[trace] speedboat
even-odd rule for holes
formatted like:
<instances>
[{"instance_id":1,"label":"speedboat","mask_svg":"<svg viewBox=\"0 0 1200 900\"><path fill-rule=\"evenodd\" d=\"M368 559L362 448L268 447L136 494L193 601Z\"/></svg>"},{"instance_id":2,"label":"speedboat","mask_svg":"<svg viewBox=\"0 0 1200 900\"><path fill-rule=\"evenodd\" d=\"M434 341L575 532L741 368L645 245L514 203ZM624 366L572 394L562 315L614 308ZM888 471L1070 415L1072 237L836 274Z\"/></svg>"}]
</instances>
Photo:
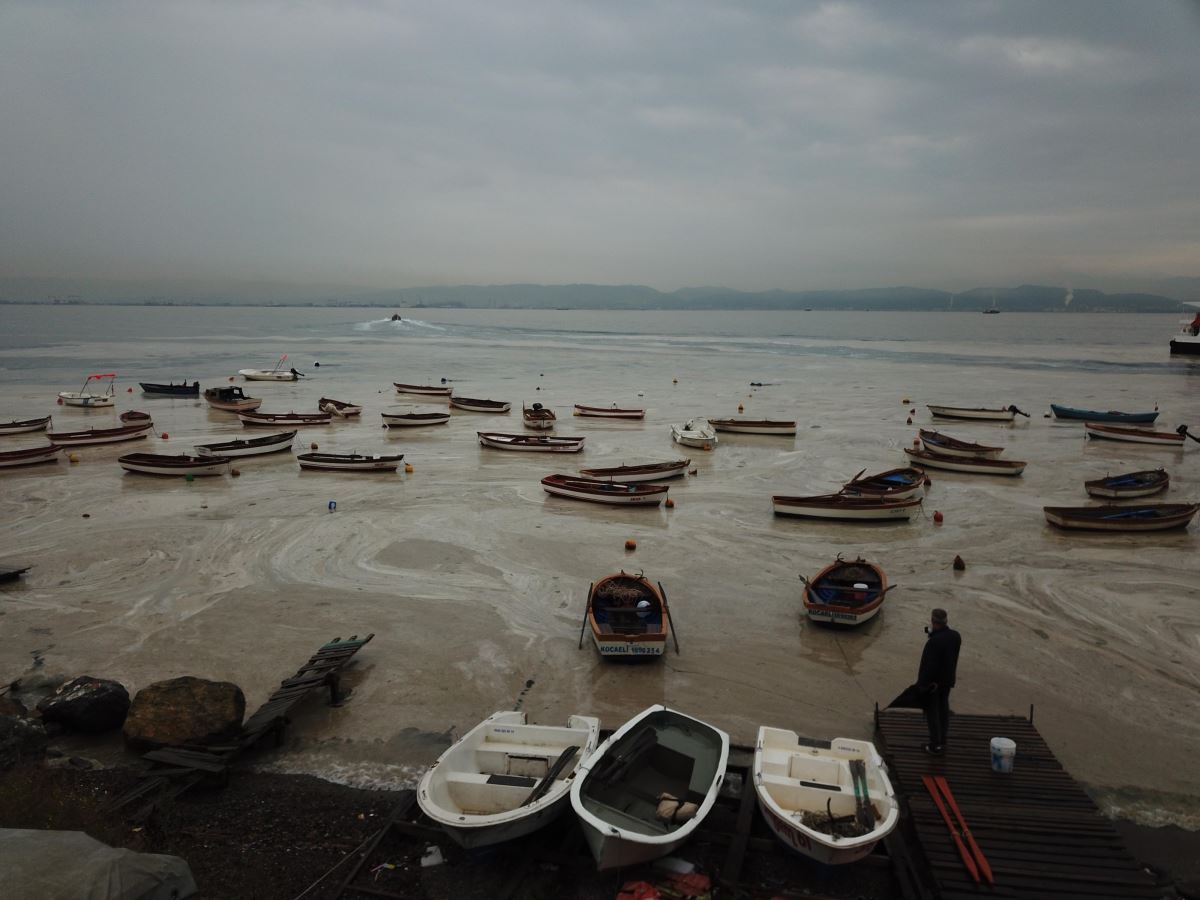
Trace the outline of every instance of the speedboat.
<instances>
[{"instance_id":1,"label":"speedboat","mask_svg":"<svg viewBox=\"0 0 1200 900\"><path fill-rule=\"evenodd\" d=\"M682 424L671 424L671 431L672 437L675 442L688 446L709 450L717 445L718 439L716 430L710 422L704 417L695 417Z\"/></svg>"},{"instance_id":2,"label":"speedboat","mask_svg":"<svg viewBox=\"0 0 1200 900\"><path fill-rule=\"evenodd\" d=\"M115 390L114 385L115 373L89 374L80 390L76 392L59 392L60 403L70 406L88 408L113 407L115 402ZM108 384L98 393L87 390L90 382L94 380L100 381L108 378Z\"/></svg>"},{"instance_id":3,"label":"speedboat","mask_svg":"<svg viewBox=\"0 0 1200 900\"><path fill-rule=\"evenodd\" d=\"M299 373L294 367L285 367L287 355L283 354L272 369L268 370L254 369L242 369L237 372L247 380L262 381L298 381L299 377L303 377L303 373Z\"/></svg>"}]
</instances>

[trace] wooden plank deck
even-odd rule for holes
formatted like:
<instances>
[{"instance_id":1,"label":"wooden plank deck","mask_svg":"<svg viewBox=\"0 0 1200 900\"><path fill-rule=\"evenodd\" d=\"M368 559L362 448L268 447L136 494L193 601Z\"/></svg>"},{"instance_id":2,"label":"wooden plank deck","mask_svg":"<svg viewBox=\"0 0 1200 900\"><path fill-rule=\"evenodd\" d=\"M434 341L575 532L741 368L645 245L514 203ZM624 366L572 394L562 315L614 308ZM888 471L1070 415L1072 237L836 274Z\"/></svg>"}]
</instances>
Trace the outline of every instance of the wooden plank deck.
<instances>
[{"instance_id":1,"label":"wooden plank deck","mask_svg":"<svg viewBox=\"0 0 1200 900\"><path fill-rule=\"evenodd\" d=\"M1105 900L1109 898L1161 898L1166 893L1129 853L1112 823L1104 817L1083 789L1062 766L1029 719L1017 716L953 715L945 755L932 757L920 749L929 739L923 714L904 710L889 710L876 713L878 745L888 764L893 784L907 811L907 841L916 856L923 856L934 893L945 900L982 896L1044 900ZM977 885L966 871L946 825L921 781L923 775L944 775L974 837L994 871L995 885ZM1012 773L993 773L990 761L990 738L1007 736L1018 744Z\"/></svg>"}]
</instances>

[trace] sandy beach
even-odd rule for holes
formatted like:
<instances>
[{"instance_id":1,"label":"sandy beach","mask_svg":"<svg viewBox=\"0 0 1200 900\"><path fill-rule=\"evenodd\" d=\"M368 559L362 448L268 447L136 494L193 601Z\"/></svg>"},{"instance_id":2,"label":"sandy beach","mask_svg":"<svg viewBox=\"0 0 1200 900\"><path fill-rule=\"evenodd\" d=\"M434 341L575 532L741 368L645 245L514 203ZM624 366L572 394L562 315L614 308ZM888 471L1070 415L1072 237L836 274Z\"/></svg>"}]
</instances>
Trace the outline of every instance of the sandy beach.
<instances>
[{"instance_id":1,"label":"sandy beach","mask_svg":"<svg viewBox=\"0 0 1200 900\"><path fill-rule=\"evenodd\" d=\"M109 334L76 346L4 351L4 368L15 375L0 401L0 420L54 413L56 428L115 424L116 413L56 408L53 398L99 357L121 372L117 408L150 411L161 439L73 451L80 461L0 475L3 556L35 567L21 582L0 588L0 671L7 682L32 671L115 678L131 690L180 674L236 682L252 710L319 645L336 636L376 634L347 676L355 694L340 710L313 701L298 712L286 746L260 763L267 771L310 774L359 787L406 788L451 740L492 711L520 706L537 721L560 722L573 712L597 715L611 728L651 703L664 702L714 723L746 745L764 723L823 737L870 737L872 713L914 679L930 607L945 607L964 644L952 707L963 712L1029 713L1060 759L1113 816L1200 829L1196 767L1200 557L1195 529L1143 536L1062 534L1043 522L1043 504L1086 505L1083 479L1165 465L1173 478L1164 503L1200 498L1197 446L1178 451L1085 441L1081 425L1044 418L1049 403L1161 410L1160 428L1198 422L1190 369L1074 366L1103 352L1086 346L1012 346L1013 366L990 362L994 347L977 348L977 365L933 345L874 345L875 356L769 355L772 324L754 341L646 337L635 343L523 334L520 315L503 335L454 336L463 313L441 312L440 335L390 344L349 326L334 338L298 332L272 341L208 338L136 345ZM240 477L185 481L124 475L114 460L124 452L189 453L193 442L243 435L235 417L193 401L142 399L134 382L184 376L217 385L282 346L310 377L296 384L246 384L267 411L312 409L321 395L363 403L362 421L302 430L296 446L336 451L403 451L414 472L389 476L300 473L288 454L239 461ZM1020 479L933 472L925 513L908 525L858 526L775 518L771 493L826 493L857 472L901 466L918 427L932 423L924 404L1001 405L1013 402L1032 415L1013 424L934 425L949 434L1006 447L1005 456L1030 463ZM577 649L588 583L615 570L641 570L668 589L682 651L651 665L604 665L588 643ZM670 484L674 509L613 509L548 497L537 482L552 471L690 456L696 473ZM876 560L897 584L878 619L856 631L831 630L803 621L799 574L813 575L839 553ZM444 374L467 396L510 400L517 411L504 417L456 412L447 426L397 433L381 430L379 413L408 405L389 385ZM520 401L541 402L559 412L556 434L588 437L578 457L506 453L478 447L476 430L521 431ZM711 453L672 445L668 424L697 414L730 415L798 418L796 438L729 435ZM646 406L644 423L572 418L572 402ZM1165 338L1123 350L1132 359L1165 359ZM1026 316L1029 331L1087 317ZM347 321L372 319L371 312L340 312Z\"/></svg>"}]
</instances>

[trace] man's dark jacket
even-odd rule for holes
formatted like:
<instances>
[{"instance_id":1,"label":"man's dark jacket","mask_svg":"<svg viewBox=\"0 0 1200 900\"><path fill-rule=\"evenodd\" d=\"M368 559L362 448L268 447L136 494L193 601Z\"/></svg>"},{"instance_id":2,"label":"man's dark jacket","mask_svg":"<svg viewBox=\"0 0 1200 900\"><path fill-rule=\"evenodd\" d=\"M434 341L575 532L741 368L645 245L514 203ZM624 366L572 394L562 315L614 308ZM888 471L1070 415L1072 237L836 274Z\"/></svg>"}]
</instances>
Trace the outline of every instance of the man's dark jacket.
<instances>
[{"instance_id":1,"label":"man's dark jacket","mask_svg":"<svg viewBox=\"0 0 1200 900\"><path fill-rule=\"evenodd\" d=\"M930 633L922 654L917 682L920 688L927 690L935 683L942 690L953 688L956 682L956 670L961 642L960 633L948 627L934 630Z\"/></svg>"}]
</instances>

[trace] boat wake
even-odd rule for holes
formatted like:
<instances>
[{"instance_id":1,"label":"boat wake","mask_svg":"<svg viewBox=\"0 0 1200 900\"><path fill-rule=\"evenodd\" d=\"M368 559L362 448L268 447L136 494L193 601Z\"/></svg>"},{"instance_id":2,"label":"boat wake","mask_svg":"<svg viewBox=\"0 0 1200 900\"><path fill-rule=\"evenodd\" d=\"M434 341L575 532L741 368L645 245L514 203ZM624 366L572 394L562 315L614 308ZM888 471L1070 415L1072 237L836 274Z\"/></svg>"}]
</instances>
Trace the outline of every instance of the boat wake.
<instances>
[{"instance_id":1,"label":"boat wake","mask_svg":"<svg viewBox=\"0 0 1200 900\"><path fill-rule=\"evenodd\" d=\"M381 331L387 329L398 331L418 331L422 329L436 331L446 331L446 327L423 321L409 318L396 319L386 318L357 323L353 326L356 331Z\"/></svg>"}]
</instances>

